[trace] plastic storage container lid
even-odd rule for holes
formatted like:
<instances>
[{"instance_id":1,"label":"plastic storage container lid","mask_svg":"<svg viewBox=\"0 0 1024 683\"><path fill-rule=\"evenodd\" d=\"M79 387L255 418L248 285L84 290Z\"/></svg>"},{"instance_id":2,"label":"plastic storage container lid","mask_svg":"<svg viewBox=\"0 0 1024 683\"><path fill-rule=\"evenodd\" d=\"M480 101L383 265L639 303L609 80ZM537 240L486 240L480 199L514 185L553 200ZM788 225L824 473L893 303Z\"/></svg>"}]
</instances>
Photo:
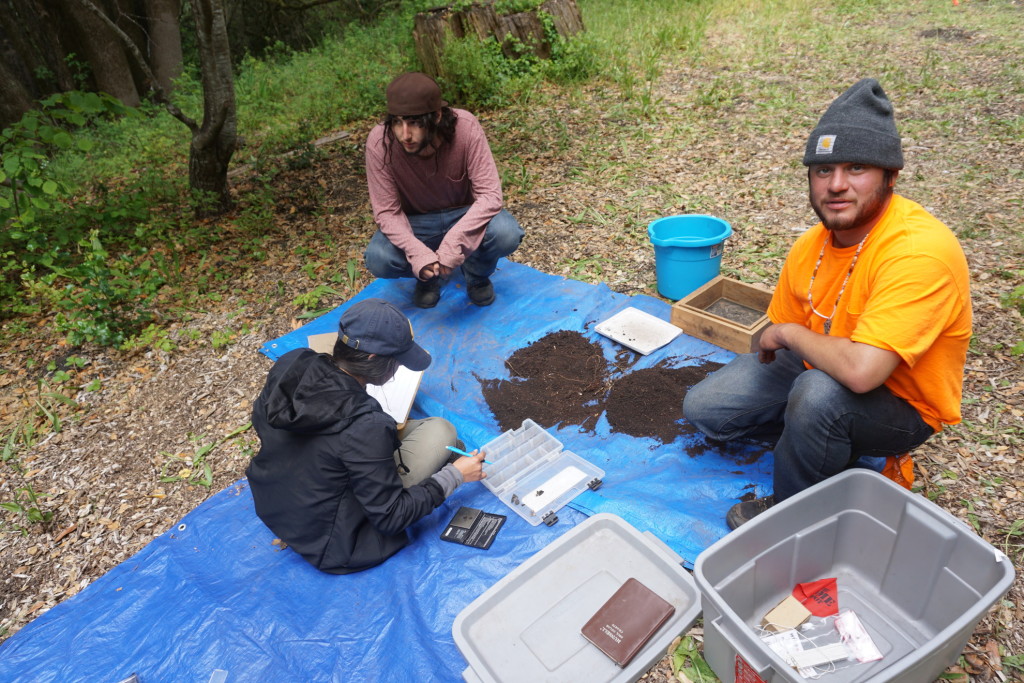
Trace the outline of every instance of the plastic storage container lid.
<instances>
[{"instance_id":1,"label":"plastic storage container lid","mask_svg":"<svg viewBox=\"0 0 1024 683\"><path fill-rule=\"evenodd\" d=\"M454 641L470 666L462 673L466 682L535 683L539 681L582 681L594 683L635 681L656 664L673 638L689 629L700 614L699 594L691 576L681 565L682 559L650 532L642 533L614 514L600 513L584 521L526 561L462 610L453 623ZM676 607L675 612L623 669L582 636L580 629L628 578L635 578Z\"/></svg>"}]
</instances>

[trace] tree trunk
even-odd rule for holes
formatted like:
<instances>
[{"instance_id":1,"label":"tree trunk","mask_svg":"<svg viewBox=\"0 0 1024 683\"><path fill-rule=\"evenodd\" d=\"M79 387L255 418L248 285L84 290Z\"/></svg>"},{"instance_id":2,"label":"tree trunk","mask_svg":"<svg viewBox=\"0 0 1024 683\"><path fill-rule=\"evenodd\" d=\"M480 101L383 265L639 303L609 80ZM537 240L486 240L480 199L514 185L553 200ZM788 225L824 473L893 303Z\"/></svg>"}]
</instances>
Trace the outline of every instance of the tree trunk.
<instances>
[{"instance_id":1,"label":"tree trunk","mask_svg":"<svg viewBox=\"0 0 1024 683\"><path fill-rule=\"evenodd\" d=\"M198 202L197 213L205 216L222 214L230 208L231 202L227 176L228 165L236 145L237 127L232 67L222 0L189 0L196 29L196 37L204 99L203 121L200 125L181 111L158 85L156 77L147 61L131 38L90 0L77 0L87 13L95 17L121 42L149 83L154 87L153 96L176 118L187 126L192 133L189 162L189 184Z\"/></svg>"},{"instance_id":2,"label":"tree trunk","mask_svg":"<svg viewBox=\"0 0 1024 683\"><path fill-rule=\"evenodd\" d=\"M97 88L115 97L128 106L138 106L140 99L126 51L120 39L107 24L87 10L76 0L62 0L65 9L76 25L75 36L79 42L77 47L92 68Z\"/></svg>"},{"instance_id":3,"label":"tree trunk","mask_svg":"<svg viewBox=\"0 0 1024 683\"><path fill-rule=\"evenodd\" d=\"M436 77L443 75L442 62L445 41L449 34L457 38L476 35L481 41L492 37L501 42L504 53L513 58L521 55L524 49L544 59L550 58L552 46L545 35L539 13L551 15L554 28L559 35L570 36L584 30L581 14L575 0L547 0L535 11L501 15L494 10L494 0L488 0L482 3L475 3L466 9L456 11L449 7L443 7L416 14L413 35L416 51L426 73Z\"/></svg>"},{"instance_id":4,"label":"tree trunk","mask_svg":"<svg viewBox=\"0 0 1024 683\"><path fill-rule=\"evenodd\" d=\"M231 201L227 177L228 165L236 146L237 126L232 68L227 35L226 19L221 0L189 0L195 21L204 97L204 111L202 125L194 130L190 147L189 176L191 188L203 195L199 210L201 215L218 215L230 209ZM212 204L207 204L205 200L212 200Z\"/></svg>"},{"instance_id":5,"label":"tree trunk","mask_svg":"<svg viewBox=\"0 0 1024 683\"><path fill-rule=\"evenodd\" d=\"M581 14L575 0L562 1L558 0L550 0L542 4L541 10L552 16L555 30L559 35L570 36L583 31L584 27Z\"/></svg>"},{"instance_id":6,"label":"tree trunk","mask_svg":"<svg viewBox=\"0 0 1024 683\"><path fill-rule=\"evenodd\" d=\"M0 129L18 121L26 111L32 107L33 99L20 80L8 67L7 56L0 54Z\"/></svg>"},{"instance_id":7,"label":"tree trunk","mask_svg":"<svg viewBox=\"0 0 1024 683\"><path fill-rule=\"evenodd\" d=\"M4 74L0 89L0 128L15 122L32 106L35 100L56 91L73 89L75 84L65 60L67 54L56 28L60 23L48 5L34 0L0 0L0 53Z\"/></svg>"},{"instance_id":8,"label":"tree trunk","mask_svg":"<svg viewBox=\"0 0 1024 683\"><path fill-rule=\"evenodd\" d=\"M133 59L130 53L132 45L138 51L149 54L149 31L148 22L141 4L137 6L137 0L104 0L108 14L117 28L130 39L131 46L120 40L121 36L115 35L114 40L120 45L124 60L132 74L133 82L140 99L153 87L148 78L145 69Z\"/></svg>"},{"instance_id":9,"label":"tree trunk","mask_svg":"<svg viewBox=\"0 0 1024 683\"><path fill-rule=\"evenodd\" d=\"M172 91L174 80L181 76L183 57L179 21L181 10L181 0L146 0L145 5L148 19L150 43L150 59L157 82L161 89L169 95Z\"/></svg>"}]
</instances>

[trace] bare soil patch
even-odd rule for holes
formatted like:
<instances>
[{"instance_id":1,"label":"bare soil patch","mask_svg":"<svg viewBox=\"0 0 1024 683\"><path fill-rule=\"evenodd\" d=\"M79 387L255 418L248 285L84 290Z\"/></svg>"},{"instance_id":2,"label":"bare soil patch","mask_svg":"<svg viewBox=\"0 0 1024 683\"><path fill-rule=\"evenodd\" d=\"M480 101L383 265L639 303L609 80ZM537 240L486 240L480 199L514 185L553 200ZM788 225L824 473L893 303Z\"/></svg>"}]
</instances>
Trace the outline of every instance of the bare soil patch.
<instances>
[{"instance_id":1,"label":"bare soil patch","mask_svg":"<svg viewBox=\"0 0 1024 683\"><path fill-rule=\"evenodd\" d=\"M662 361L659 365L630 372L614 380L607 398L607 417L613 431L636 437L653 437L663 444L670 443L682 435L696 433L694 427L682 419L682 402L688 390L721 365L705 361L695 365L676 368L668 366L667 361Z\"/></svg>"}]
</instances>

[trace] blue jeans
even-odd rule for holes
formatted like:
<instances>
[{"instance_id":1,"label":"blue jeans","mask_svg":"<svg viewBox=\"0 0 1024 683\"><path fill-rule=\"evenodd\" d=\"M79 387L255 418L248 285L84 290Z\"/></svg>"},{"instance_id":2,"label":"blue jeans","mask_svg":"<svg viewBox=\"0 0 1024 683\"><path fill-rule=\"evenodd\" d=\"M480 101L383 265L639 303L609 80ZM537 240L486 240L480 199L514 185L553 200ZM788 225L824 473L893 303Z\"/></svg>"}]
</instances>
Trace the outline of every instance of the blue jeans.
<instances>
[{"instance_id":1,"label":"blue jeans","mask_svg":"<svg viewBox=\"0 0 1024 683\"><path fill-rule=\"evenodd\" d=\"M463 263L462 268L468 287L490 278L495 270L498 259L514 252L525 234L515 218L507 210L503 209L488 222L481 245ZM410 278L415 277L405 253L394 245L379 229L371 239L364 253L366 268L377 278ZM449 231L465 214L470 207L466 206L421 214L412 214L408 216L414 235L430 249L436 251Z\"/></svg>"},{"instance_id":2,"label":"blue jeans","mask_svg":"<svg viewBox=\"0 0 1024 683\"><path fill-rule=\"evenodd\" d=\"M773 484L776 501L781 501L856 464L860 457L898 455L917 447L932 434L933 430L909 403L891 393L884 385L863 394L854 393L821 370L807 370L798 356L789 350L776 351L776 360L769 364L761 364L756 353L741 355L693 387L684 398L683 407L685 418L710 438L725 441L745 437L775 440Z\"/></svg>"}]
</instances>

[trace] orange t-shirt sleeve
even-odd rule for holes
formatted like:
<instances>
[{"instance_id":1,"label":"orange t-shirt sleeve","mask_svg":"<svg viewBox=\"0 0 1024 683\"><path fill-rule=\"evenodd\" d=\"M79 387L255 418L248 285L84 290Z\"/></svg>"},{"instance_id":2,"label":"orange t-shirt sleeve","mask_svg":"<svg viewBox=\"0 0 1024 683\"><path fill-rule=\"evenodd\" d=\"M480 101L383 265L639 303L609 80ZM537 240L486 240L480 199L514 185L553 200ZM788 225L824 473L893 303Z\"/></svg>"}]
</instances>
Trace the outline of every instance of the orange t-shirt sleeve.
<instances>
[{"instance_id":1,"label":"orange t-shirt sleeve","mask_svg":"<svg viewBox=\"0 0 1024 683\"><path fill-rule=\"evenodd\" d=\"M794 278L800 279L798 273L808 265L803 263L809 253L804 245L808 241L809 233L804 233L792 247L783 266L767 312L769 318L774 324L793 323L807 326L807 321L806 289L801 291ZM804 282L803 287L807 287L809 280Z\"/></svg>"}]
</instances>

